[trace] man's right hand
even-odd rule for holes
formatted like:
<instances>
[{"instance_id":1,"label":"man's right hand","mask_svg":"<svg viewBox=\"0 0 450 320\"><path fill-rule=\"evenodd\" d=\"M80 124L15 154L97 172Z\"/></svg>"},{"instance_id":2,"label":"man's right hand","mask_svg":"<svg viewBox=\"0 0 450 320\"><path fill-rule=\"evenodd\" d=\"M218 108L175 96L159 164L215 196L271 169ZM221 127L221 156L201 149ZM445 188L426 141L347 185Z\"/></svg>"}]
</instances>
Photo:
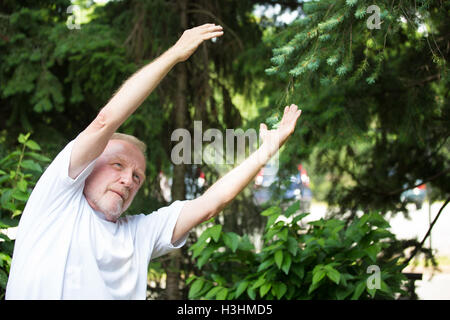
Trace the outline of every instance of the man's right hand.
<instances>
[{"instance_id":1,"label":"man's right hand","mask_svg":"<svg viewBox=\"0 0 450 320\"><path fill-rule=\"evenodd\" d=\"M174 55L178 62L186 61L195 51L202 42L213 38L223 36L223 27L213 24L205 24L203 25L186 30L173 47L169 49L173 55Z\"/></svg>"}]
</instances>

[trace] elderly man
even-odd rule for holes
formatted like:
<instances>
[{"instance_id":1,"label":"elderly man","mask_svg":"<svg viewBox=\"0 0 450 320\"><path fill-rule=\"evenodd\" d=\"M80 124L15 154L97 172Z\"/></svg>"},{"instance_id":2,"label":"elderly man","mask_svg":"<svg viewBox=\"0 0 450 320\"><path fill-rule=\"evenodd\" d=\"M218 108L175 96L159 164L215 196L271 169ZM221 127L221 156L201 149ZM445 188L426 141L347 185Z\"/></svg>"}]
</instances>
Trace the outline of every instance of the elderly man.
<instances>
[{"instance_id":1,"label":"elderly man","mask_svg":"<svg viewBox=\"0 0 450 320\"><path fill-rule=\"evenodd\" d=\"M278 130L270 130L262 123L260 133L263 142L259 148L238 166L216 182L199 198L188 201L177 201L149 215L120 216L129 206L145 179L145 144L132 136L115 133L120 126L139 106L174 65L189 58L203 41L223 35L222 27L210 23L185 31L176 44L153 62L145 66L128 79L88 127L62 150L42 175L29 199L20 221L6 294L6 299L145 299L146 293L148 263L152 259L184 245L188 234L192 228L218 214L250 181L293 132L300 112L295 105L287 106Z\"/></svg>"}]
</instances>

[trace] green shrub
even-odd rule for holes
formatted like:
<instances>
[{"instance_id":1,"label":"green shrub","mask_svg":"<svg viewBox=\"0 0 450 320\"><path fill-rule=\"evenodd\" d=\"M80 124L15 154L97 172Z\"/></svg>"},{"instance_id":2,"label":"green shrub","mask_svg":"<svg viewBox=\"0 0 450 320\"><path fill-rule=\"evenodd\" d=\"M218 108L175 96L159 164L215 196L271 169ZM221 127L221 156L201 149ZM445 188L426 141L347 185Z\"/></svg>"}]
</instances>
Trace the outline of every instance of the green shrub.
<instances>
[{"instance_id":1,"label":"green shrub","mask_svg":"<svg viewBox=\"0 0 450 320\"><path fill-rule=\"evenodd\" d=\"M40 154L40 146L34 141L29 139L30 133L25 135L20 134L18 138L19 145L14 151L1 155L0 162L0 300L4 297L8 277L10 269L14 243L2 230L17 226L19 221L19 217L22 213L33 188L43 171L41 164L50 162L50 159Z\"/></svg>"},{"instance_id":2,"label":"green shrub","mask_svg":"<svg viewBox=\"0 0 450 320\"><path fill-rule=\"evenodd\" d=\"M399 264L398 258L385 258L382 251L395 239L393 234L388 231L389 225L379 213L365 214L346 225L346 221L334 219L320 220L305 223L301 221L308 213L298 213L298 201L283 213L279 207L271 207L260 214L269 217L263 235L264 244L261 252L256 252L247 235L240 236L232 232L223 233L220 225L215 225L205 230L190 250L201 275L192 275L187 279L190 299L360 299L392 299L405 294L402 285L406 278L401 272L405 265Z\"/></svg>"}]
</instances>

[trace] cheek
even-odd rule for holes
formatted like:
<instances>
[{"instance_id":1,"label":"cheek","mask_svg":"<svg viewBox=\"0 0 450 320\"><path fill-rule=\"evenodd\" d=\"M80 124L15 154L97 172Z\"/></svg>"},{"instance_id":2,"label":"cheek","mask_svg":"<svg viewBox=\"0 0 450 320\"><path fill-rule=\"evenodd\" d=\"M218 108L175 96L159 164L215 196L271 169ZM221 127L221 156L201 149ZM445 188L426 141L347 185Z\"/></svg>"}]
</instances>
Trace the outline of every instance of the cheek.
<instances>
[{"instance_id":1,"label":"cheek","mask_svg":"<svg viewBox=\"0 0 450 320\"><path fill-rule=\"evenodd\" d=\"M126 201L125 205L127 209L131 204L135 198L135 197L139 190L139 188L137 189L132 191L132 192L127 200L127 203Z\"/></svg>"},{"instance_id":2,"label":"cheek","mask_svg":"<svg viewBox=\"0 0 450 320\"><path fill-rule=\"evenodd\" d=\"M105 192L108 186L114 178L113 172L108 171L110 170L102 169L97 169L99 170L94 170L91 174L86 180L85 184L85 188L89 193L93 193L97 194Z\"/></svg>"}]
</instances>

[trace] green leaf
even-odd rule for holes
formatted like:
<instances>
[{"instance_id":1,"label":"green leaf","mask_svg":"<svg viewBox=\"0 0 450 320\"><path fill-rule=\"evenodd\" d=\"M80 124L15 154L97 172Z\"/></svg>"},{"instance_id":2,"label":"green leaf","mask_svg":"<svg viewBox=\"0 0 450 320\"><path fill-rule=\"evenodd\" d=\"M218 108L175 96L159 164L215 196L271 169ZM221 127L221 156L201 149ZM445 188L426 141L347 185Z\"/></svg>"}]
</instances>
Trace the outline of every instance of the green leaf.
<instances>
[{"instance_id":1,"label":"green leaf","mask_svg":"<svg viewBox=\"0 0 450 320\"><path fill-rule=\"evenodd\" d=\"M22 144L26 143L26 142L30 135L30 133L25 134L27 135L20 134L19 133L18 142Z\"/></svg>"},{"instance_id":2,"label":"green leaf","mask_svg":"<svg viewBox=\"0 0 450 320\"><path fill-rule=\"evenodd\" d=\"M25 152L25 156L34 158L36 160L43 162L51 162L51 159L43 155L33 152Z\"/></svg>"},{"instance_id":3,"label":"green leaf","mask_svg":"<svg viewBox=\"0 0 450 320\"><path fill-rule=\"evenodd\" d=\"M278 207L273 206L265 210L261 213L262 216L266 216L279 215L281 213L281 209Z\"/></svg>"},{"instance_id":4,"label":"green leaf","mask_svg":"<svg viewBox=\"0 0 450 320\"><path fill-rule=\"evenodd\" d=\"M351 287L347 287L345 288L339 288L336 292L336 299L339 300L344 300L353 290L353 288Z\"/></svg>"},{"instance_id":5,"label":"green leaf","mask_svg":"<svg viewBox=\"0 0 450 320\"><path fill-rule=\"evenodd\" d=\"M369 218L368 222L372 223L371 224L376 226L380 228L389 228L390 226L390 224L385 220L383 216L378 213L374 212L373 212L369 214Z\"/></svg>"},{"instance_id":6,"label":"green leaf","mask_svg":"<svg viewBox=\"0 0 450 320\"><path fill-rule=\"evenodd\" d=\"M357 300L360 296L366 287L366 281L364 280L360 280L362 281L359 281L351 298L353 300Z\"/></svg>"},{"instance_id":7,"label":"green leaf","mask_svg":"<svg viewBox=\"0 0 450 320\"><path fill-rule=\"evenodd\" d=\"M188 295L190 299L192 299L196 297L203 287L204 283L204 280L201 278L197 278L199 279L196 279L190 288L189 291Z\"/></svg>"},{"instance_id":8,"label":"green leaf","mask_svg":"<svg viewBox=\"0 0 450 320\"><path fill-rule=\"evenodd\" d=\"M256 289L262 285L266 282L265 278L262 276L260 276L256 282L255 282L251 288L252 289Z\"/></svg>"},{"instance_id":9,"label":"green leaf","mask_svg":"<svg viewBox=\"0 0 450 320\"><path fill-rule=\"evenodd\" d=\"M317 283L312 283L309 288L308 291L308 295L310 295L314 290L318 288L319 284Z\"/></svg>"},{"instance_id":10,"label":"green leaf","mask_svg":"<svg viewBox=\"0 0 450 320\"><path fill-rule=\"evenodd\" d=\"M289 217L294 213L300 210L300 201L297 201L288 207L289 208L285 211L284 215L287 217Z\"/></svg>"},{"instance_id":11,"label":"green leaf","mask_svg":"<svg viewBox=\"0 0 450 320\"><path fill-rule=\"evenodd\" d=\"M0 261L4 261L8 263L9 264L11 264L11 257L8 255L1 252L0 253Z\"/></svg>"},{"instance_id":12,"label":"green leaf","mask_svg":"<svg viewBox=\"0 0 450 320\"><path fill-rule=\"evenodd\" d=\"M16 210L18 209L14 210L13 215L12 213L12 218L16 218L14 217L18 216L22 214L22 210Z\"/></svg>"},{"instance_id":13,"label":"green leaf","mask_svg":"<svg viewBox=\"0 0 450 320\"><path fill-rule=\"evenodd\" d=\"M265 296L270 289L271 287L271 283L267 283L265 284L260 287L260 296L263 297Z\"/></svg>"},{"instance_id":14,"label":"green leaf","mask_svg":"<svg viewBox=\"0 0 450 320\"><path fill-rule=\"evenodd\" d=\"M215 225L208 229L208 234L213 238L215 242L218 242L222 229L222 225Z\"/></svg>"},{"instance_id":15,"label":"green leaf","mask_svg":"<svg viewBox=\"0 0 450 320\"><path fill-rule=\"evenodd\" d=\"M256 296L256 294L255 289L251 288L248 288L247 293L250 298L250 299L255 300Z\"/></svg>"},{"instance_id":16,"label":"green leaf","mask_svg":"<svg viewBox=\"0 0 450 320\"><path fill-rule=\"evenodd\" d=\"M204 264L207 263L207 262L212 254L213 254L216 249L213 247L207 247L202 253L199 259L198 258L197 265L200 270Z\"/></svg>"},{"instance_id":17,"label":"green leaf","mask_svg":"<svg viewBox=\"0 0 450 320\"><path fill-rule=\"evenodd\" d=\"M213 280L214 281L220 285L224 286L227 282L225 278L219 274L215 273L213 273L212 272L211 277Z\"/></svg>"},{"instance_id":18,"label":"green leaf","mask_svg":"<svg viewBox=\"0 0 450 320\"><path fill-rule=\"evenodd\" d=\"M392 294L392 291L390 287L386 284L384 280L381 279L380 282L380 290L386 293L391 294Z\"/></svg>"},{"instance_id":19,"label":"green leaf","mask_svg":"<svg viewBox=\"0 0 450 320\"><path fill-rule=\"evenodd\" d=\"M292 269L292 271L301 279L303 279L304 275L304 266L302 265L300 266Z\"/></svg>"},{"instance_id":20,"label":"green leaf","mask_svg":"<svg viewBox=\"0 0 450 320\"><path fill-rule=\"evenodd\" d=\"M372 261L372 262L376 262L376 257L381 248L380 247L378 244L374 244L374 245L367 247L365 250L367 254Z\"/></svg>"},{"instance_id":21,"label":"green leaf","mask_svg":"<svg viewBox=\"0 0 450 320\"><path fill-rule=\"evenodd\" d=\"M283 254L282 250L279 250L275 252L274 258L275 262L279 269L281 269L282 264L283 260Z\"/></svg>"},{"instance_id":22,"label":"green leaf","mask_svg":"<svg viewBox=\"0 0 450 320\"><path fill-rule=\"evenodd\" d=\"M283 240L283 241L287 241L288 235L288 229L286 228L285 227L282 231L277 234L279 238Z\"/></svg>"},{"instance_id":23,"label":"green leaf","mask_svg":"<svg viewBox=\"0 0 450 320\"><path fill-rule=\"evenodd\" d=\"M326 273L326 271L321 267L319 268L315 267L313 271L312 283L313 285L317 284L325 277Z\"/></svg>"},{"instance_id":24,"label":"green leaf","mask_svg":"<svg viewBox=\"0 0 450 320\"><path fill-rule=\"evenodd\" d=\"M371 296L373 299L375 295L376 293L377 288L376 290L376 288L370 289L367 287L366 290Z\"/></svg>"},{"instance_id":25,"label":"green leaf","mask_svg":"<svg viewBox=\"0 0 450 320\"><path fill-rule=\"evenodd\" d=\"M195 275L193 275L189 277L186 281L186 285L189 285L193 280L197 279L197 276Z\"/></svg>"},{"instance_id":26,"label":"green leaf","mask_svg":"<svg viewBox=\"0 0 450 320\"><path fill-rule=\"evenodd\" d=\"M34 151L36 151L41 150L40 146L34 141L33 140L30 140L26 141L25 145L30 149Z\"/></svg>"},{"instance_id":27,"label":"green leaf","mask_svg":"<svg viewBox=\"0 0 450 320\"><path fill-rule=\"evenodd\" d=\"M342 285L346 287L347 285L347 280L351 280L355 278L353 275L346 273L341 273L341 277L340 281L342 284Z\"/></svg>"},{"instance_id":28,"label":"green leaf","mask_svg":"<svg viewBox=\"0 0 450 320\"><path fill-rule=\"evenodd\" d=\"M278 218L279 216L279 214L277 214L269 216L266 227L266 229L273 225Z\"/></svg>"},{"instance_id":29,"label":"green leaf","mask_svg":"<svg viewBox=\"0 0 450 320\"><path fill-rule=\"evenodd\" d=\"M197 258L203 251L208 244L209 243L203 242L199 242L200 240L192 246L189 249L193 251L193 258Z\"/></svg>"},{"instance_id":30,"label":"green leaf","mask_svg":"<svg viewBox=\"0 0 450 320\"><path fill-rule=\"evenodd\" d=\"M321 238L317 238L319 239L316 239L316 242L322 247L326 246L325 245L325 239Z\"/></svg>"},{"instance_id":31,"label":"green leaf","mask_svg":"<svg viewBox=\"0 0 450 320\"><path fill-rule=\"evenodd\" d=\"M264 262L260 264L257 270L257 272L263 271L264 270L273 265L274 261L273 257L269 258L269 259L264 261Z\"/></svg>"},{"instance_id":32,"label":"green leaf","mask_svg":"<svg viewBox=\"0 0 450 320\"><path fill-rule=\"evenodd\" d=\"M289 254L285 254L284 257L283 263L281 268L284 272L287 275L289 272L292 260Z\"/></svg>"},{"instance_id":33,"label":"green leaf","mask_svg":"<svg viewBox=\"0 0 450 320\"><path fill-rule=\"evenodd\" d=\"M222 288L222 290L220 290L217 294L216 299L219 300L225 300L228 294L228 289L226 288Z\"/></svg>"},{"instance_id":34,"label":"green leaf","mask_svg":"<svg viewBox=\"0 0 450 320\"><path fill-rule=\"evenodd\" d=\"M249 282L247 281L243 281L239 283L235 293L235 298L237 298L245 291L249 284Z\"/></svg>"},{"instance_id":35,"label":"green leaf","mask_svg":"<svg viewBox=\"0 0 450 320\"><path fill-rule=\"evenodd\" d=\"M229 232L225 233L223 238L224 240L225 245L231 249L233 251L231 252L236 252L237 249L239 244L239 237L236 233L232 232Z\"/></svg>"},{"instance_id":36,"label":"green leaf","mask_svg":"<svg viewBox=\"0 0 450 320\"><path fill-rule=\"evenodd\" d=\"M8 277L4 270L0 269L0 287L4 289L6 289L8 278Z\"/></svg>"},{"instance_id":37,"label":"green leaf","mask_svg":"<svg viewBox=\"0 0 450 320\"><path fill-rule=\"evenodd\" d=\"M295 257L299 248L298 244L295 238L291 237L288 237L287 242L287 248L290 253Z\"/></svg>"},{"instance_id":38,"label":"green leaf","mask_svg":"<svg viewBox=\"0 0 450 320\"><path fill-rule=\"evenodd\" d=\"M308 224L313 226L322 227L325 225L325 222L323 218L321 218L321 219L313 221L308 222Z\"/></svg>"},{"instance_id":39,"label":"green leaf","mask_svg":"<svg viewBox=\"0 0 450 320\"><path fill-rule=\"evenodd\" d=\"M253 244L248 237L249 236L245 234L245 235L241 237L241 239L238 244L238 249L242 251L250 251L255 249L253 248L255 248Z\"/></svg>"},{"instance_id":40,"label":"green leaf","mask_svg":"<svg viewBox=\"0 0 450 320\"><path fill-rule=\"evenodd\" d=\"M217 286L208 291L206 295L205 294L205 299L211 299L215 296L216 296L217 293L223 289L223 287L221 286Z\"/></svg>"},{"instance_id":41,"label":"green leaf","mask_svg":"<svg viewBox=\"0 0 450 320\"><path fill-rule=\"evenodd\" d=\"M20 191L25 192L27 191L27 184L26 180L22 180L24 179L20 180L17 184L17 187Z\"/></svg>"},{"instance_id":42,"label":"green leaf","mask_svg":"<svg viewBox=\"0 0 450 320\"><path fill-rule=\"evenodd\" d=\"M17 200L26 202L28 200L29 196L28 194L17 189L15 189L12 194L12 197Z\"/></svg>"},{"instance_id":43,"label":"green leaf","mask_svg":"<svg viewBox=\"0 0 450 320\"><path fill-rule=\"evenodd\" d=\"M39 172L39 173L42 172L42 169L40 165L32 160L25 160L21 162L21 167L27 169L28 169Z\"/></svg>"},{"instance_id":44,"label":"green leaf","mask_svg":"<svg viewBox=\"0 0 450 320\"><path fill-rule=\"evenodd\" d=\"M302 219L308 215L310 214L308 213L303 213L301 214L300 214L296 216L295 217L292 222L292 224L295 224Z\"/></svg>"},{"instance_id":45,"label":"green leaf","mask_svg":"<svg viewBox=\"0 0 450 320\"><path fill-rule=\"evenodd\" d=\"M287 291L287 286L283 283L276 283L272 285L272 287L275 292L276 298L280 300Z\"/></svg>"},{"instance_id":46,"label":"green leaf","mask_svg":"<svg viewBox=\"0 0 450 320\"><path fill-rule=\"evenodd\" d=\"M330 265L326 265L324 268L326 269L326 272L329 279L337 284L339 284L340 279L340 275L339 271L338 271L331 266Z\"/></svg>"}]
</instances>

